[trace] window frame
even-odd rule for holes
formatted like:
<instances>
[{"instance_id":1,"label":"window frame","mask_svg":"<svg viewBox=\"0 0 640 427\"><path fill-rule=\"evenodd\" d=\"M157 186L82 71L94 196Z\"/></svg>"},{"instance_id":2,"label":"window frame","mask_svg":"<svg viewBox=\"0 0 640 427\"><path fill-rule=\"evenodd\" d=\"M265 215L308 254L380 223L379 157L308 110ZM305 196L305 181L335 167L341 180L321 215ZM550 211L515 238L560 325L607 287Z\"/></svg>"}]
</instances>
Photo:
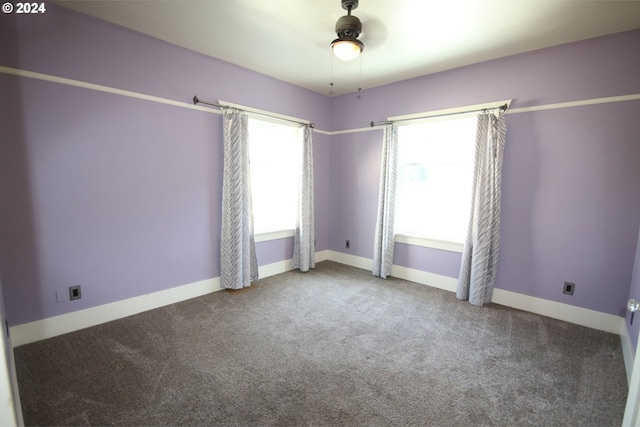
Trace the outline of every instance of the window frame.
<instances>
[{"instance_id":1,"label":"window frame","mask_svg":"<svg viewBox=\"0 0 640 427\"><path fill-rule=\"evenodd\" d=\"M398 116L388 117L386 121L396 122L397 125L404 121L411 121L411 124L417 124L446 119L446 117L455 115L461 118L477 115L483 109L494 109L506 104L508 108L513 100L510 99L485 103L424 112ZM400 233L394 232L394 242L442 250L459 253L463 253L464 242L458 242L431 238L424 236L406 233Z\"/></svg>"},{"instance_id":2,"label":"window frame","mask_svg":"<svg viewBox=\"0 0 640 427\"><path fill-rule=\"evenodd\" d=\"M261 242L282 239L292 237L294 237L295 233L295 229L286 229L284 230L280 230L270 231L264 232L254 233L254 240L256 243Z\"/></svg>"},{"instance_id":3,"label":"window frame","mask_svg":"<svg viewBox=\"0 0 640 427\"><path fill-rule=\"evenodd\" d=\"M462 253L464 245L464 243L430 238L418 235L414 235L405 233L394 233L394 241L397 243L401 243L411 245L443 250L453 252Z\"/></svg>"},{"instance_id":4,"label":"window frame","mask_svg":"<svg viewBox=\"0 0 640 427\"><path fill-rule=\"evenodd\" d=\"M282 124L283 121L288 122L292 122L302 126L312 124L309 120L302 119L265 110L250 107L221 100L217 101L221 106L236 108L246 113L250 119L261 120L269 122ZM256 243L294 237L295 233L295 224L293 229L279 229L260 232L254 232L254 240ZM291 124L291 126L295 126L295 124Z\"/></svg>"},{"instance_id":5,"label":"window frame","mask_svg":"<svg viewBox=\"0 0 640 427\"><path fill-rule=\"evenodd\" d=\"M255 210L254 213L254 238L255 242L262 241L274 240L293 236L295 231L295 211L291 214L287 214L292 216L292 226L284 228L279 226L258 231L255 230ZM295 144L299 144L300 154L301 156L303 142L302 138L301 125L290 123L283 124L281 120L276 119L269 117L261 116L249 113L249 121L266 123L270 126L274 125L289 129L299 133L301 137ZM296 175L299 175L299 169L302 164L298 164ZM253 142L260 144L269 142L265 141ZM256 193L252 187L252 199ZM251 130L249 130L249 139L251 142ZM296 206L292 205L292 210L294 210ZM297 188L293 195L296 196ZM283 212L280 216L286 216ZM251 124L249 126L251 129Z\"/></svg>"}]
</instances>

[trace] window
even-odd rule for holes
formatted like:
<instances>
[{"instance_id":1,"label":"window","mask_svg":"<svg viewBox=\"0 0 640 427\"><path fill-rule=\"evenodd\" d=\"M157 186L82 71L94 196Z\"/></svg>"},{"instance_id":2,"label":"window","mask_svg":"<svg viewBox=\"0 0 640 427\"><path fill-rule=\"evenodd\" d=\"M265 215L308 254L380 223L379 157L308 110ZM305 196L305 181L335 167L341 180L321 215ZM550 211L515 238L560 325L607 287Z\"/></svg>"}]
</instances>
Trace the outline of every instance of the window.
<instances>
[{"instance_id":1,"label":"window","mask_svg":"<svg viewBox=\"0 0 640 427\"><path fill-rule=\"evenodd\" d=\"M290 125L249 116L248 133L251 170L251 185L255 234L295 229L296 221L298 182L302 151L302 130L297 124Z\"/></svg>"},{"instance_id":2,"label":"window","mask_svg":"<svg viewBox=\"0 0 640 427\"><path fill-rule=\"evenodd\" d=\"M464 243L470 210L476 126L477 118L472 117L440 119L416 124L398 126L398 181L395 218L395 234L414 236L439 241L458 243Z\"/></svg>"}]
</instances>

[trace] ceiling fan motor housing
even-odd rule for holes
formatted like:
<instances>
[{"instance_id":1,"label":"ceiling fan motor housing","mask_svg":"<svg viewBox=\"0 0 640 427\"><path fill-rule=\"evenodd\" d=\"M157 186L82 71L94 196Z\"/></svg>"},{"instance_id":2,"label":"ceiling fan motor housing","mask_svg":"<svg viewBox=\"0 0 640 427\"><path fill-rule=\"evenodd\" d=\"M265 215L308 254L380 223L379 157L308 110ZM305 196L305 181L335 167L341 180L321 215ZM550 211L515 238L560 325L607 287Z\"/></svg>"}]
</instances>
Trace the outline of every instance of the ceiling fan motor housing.
<instances>
[{"instance_id":1,"label":"ceiling fan motor housing","mask_svg":"<svg viewBox=\"0 0 640 427\"><path fill-rule=\"evenodd\" d=\"M349 15L341 16L336 23L335 30L339 38L357 38L360 34L362 30L362 26L361 22L357 17Z\"/></svg>"}]
</instances>

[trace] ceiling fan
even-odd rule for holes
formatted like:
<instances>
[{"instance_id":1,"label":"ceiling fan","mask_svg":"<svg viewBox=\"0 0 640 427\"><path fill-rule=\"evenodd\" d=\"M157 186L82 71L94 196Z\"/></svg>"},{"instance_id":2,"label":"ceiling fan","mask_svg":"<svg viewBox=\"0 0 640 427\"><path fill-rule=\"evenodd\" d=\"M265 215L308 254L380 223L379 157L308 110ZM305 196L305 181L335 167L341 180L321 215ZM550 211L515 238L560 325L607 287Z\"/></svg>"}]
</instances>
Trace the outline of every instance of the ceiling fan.
<instances>
[{"instance_id":1,"label":"ceiling fan","mask_svg":"<svg viewBox=\"0 0 640 427\"><path fill-rule=\"evenodd\" d=\"M335 30L337 34L338 38L331 42L331 48L335 55L340 59L347 61L354 59L364 50L364 43L357 39L362 31L362 25L360 20L355 16L351 15L351 12L358 7L358 0L341 0L342 8L347 10L347 15L340 17L336 23Z\"/></svg>"}]
</instances>

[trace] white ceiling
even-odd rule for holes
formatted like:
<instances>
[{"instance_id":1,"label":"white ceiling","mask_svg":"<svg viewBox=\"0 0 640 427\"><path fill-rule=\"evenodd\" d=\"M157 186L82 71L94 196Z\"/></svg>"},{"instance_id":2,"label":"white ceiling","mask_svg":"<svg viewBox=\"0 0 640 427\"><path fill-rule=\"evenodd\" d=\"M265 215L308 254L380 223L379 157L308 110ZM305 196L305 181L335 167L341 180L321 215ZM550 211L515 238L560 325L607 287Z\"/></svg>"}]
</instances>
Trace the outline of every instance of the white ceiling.
<instances>
[{"instance_id":1,"label":"white ceiling","mask_svg":"<svg viewBox=\"0 0 640 427\"><path fill-rule=\"evenodd\" d=\"M155 37L327 95L338 95L449 69L551 46L623 31L640 28L640 1L518 0L362 0L353 14L362 20L363 30L359 38L366 45L361 59L345 62L331 56L329 45L336 36L334 29L337 19L347 12L341 8L341 0L253 0L149 1L132 0L126 1L74 0L55 2L61 5Z\"/></svg>"}]
</instances>

